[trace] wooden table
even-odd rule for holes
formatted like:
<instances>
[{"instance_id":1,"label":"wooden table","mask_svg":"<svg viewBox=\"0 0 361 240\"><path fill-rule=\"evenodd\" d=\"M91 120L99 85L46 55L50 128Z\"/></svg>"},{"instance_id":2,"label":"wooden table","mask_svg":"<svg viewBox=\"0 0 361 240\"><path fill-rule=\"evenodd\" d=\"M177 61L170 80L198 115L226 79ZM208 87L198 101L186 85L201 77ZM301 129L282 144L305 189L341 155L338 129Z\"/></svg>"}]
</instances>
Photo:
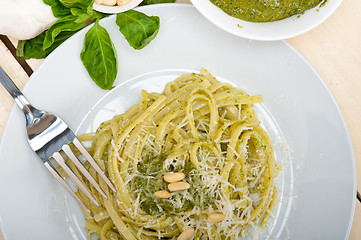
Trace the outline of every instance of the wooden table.
<instances>
[{"instance_id":1,"label":"wooden table","mask_svg":"<svg viewBox=\"0 0 361 240\"><path fill-rule=\"evenodd\" d=\"M361 16L360 12L361 8L361 0L343 0L343 2L333 15L322 24L313 30L301 36L286 40L292 45L317 69L334 95L339 105L344 116L350 132L353 143L356 160L358 180L358 192L361 193L361 124L358 123L361 119ZM16 46L16 40L1 36L0 47L0 65L10 76L21 89L24 86L32 72L41 64L42 60L18 61L14 56L14 45ZM4 89L0 86L0 138L6 122L6 121L14 102ZM352 240L357 240L361 239L361 199L357 199L355 215L353 224L349 239ZM180 0L179 2L188 2L188 0ZM1 233L0 240L2 240Z\"/></svg>"}]
</instances>

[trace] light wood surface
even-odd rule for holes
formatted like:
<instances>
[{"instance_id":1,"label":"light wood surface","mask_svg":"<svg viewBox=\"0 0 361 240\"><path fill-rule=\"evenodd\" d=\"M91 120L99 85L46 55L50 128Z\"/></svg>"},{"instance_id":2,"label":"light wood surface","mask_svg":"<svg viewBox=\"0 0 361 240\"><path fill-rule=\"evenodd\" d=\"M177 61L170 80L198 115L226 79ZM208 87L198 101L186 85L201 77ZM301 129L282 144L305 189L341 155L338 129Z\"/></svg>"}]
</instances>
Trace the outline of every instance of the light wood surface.
<instances>
[{"instance_id":1,"label":"light wood surface","mask_svg":"<svg viewBox=\"0 0 361 240\"><path fill-rule=\"evenodd\" d=\"M361 16L360 12L361 8L361 0L343 0L343 2L333 15L322 24L313 30L300 36L286 40L292 45L313 65L323 78L335 97L345 118L352 139L356 161L358 180L358 191L361 192L361 124L358 123L361 119ZM0 40L0 65L10 76L21 89L29 78L23 69L14 58L5 45ZM0 86L0 138L1 136L7 119L14 102L4 89ZM361 202L357 200L353 225L350 233L349 240L361 240ZM32 60L27 62L35 70L41 62L41 60ZM188 0L179 0L176 2L188 2ZM17 40L11 39L15 44ZM1 233L0 234L0 240L2 240Z\"/></svg>"}]
</instances>

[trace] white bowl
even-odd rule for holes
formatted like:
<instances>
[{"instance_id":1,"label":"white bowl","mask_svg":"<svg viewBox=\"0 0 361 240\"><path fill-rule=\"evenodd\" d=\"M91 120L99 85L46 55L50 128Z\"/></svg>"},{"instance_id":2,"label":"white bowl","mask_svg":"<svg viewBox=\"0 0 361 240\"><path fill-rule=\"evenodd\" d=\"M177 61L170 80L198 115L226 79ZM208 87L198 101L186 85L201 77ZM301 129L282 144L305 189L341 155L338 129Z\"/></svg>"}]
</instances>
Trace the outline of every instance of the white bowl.
<instances>
[{"instance_id":1,"label":"white bowl","mask_svg":"<svg viewBox=\"0 0 361 240\"><path fill-rule=\"evenodd\" d=\"M118 5L112 6L102 5L94 3L93 5L93 9L99 12L101 12L111 14L122 12L132 9L139 5L142 1L143 0L132 0L126 4L121 6L116 6Z\"/></svg>"},{"instance_id":2,"label":"white bowl","mask_svg":"<svg viewBox=\"0 0 361 240\"><path fill-rule=\"evenodd\" d=\"M227 14L208 0L190 0L195 7L210 21L224 30L238 36L250 39L268 41L285 39L297 36L306 32L316 27L328 18L336 9L343 0L329 0L322 6L307 10L304 14L293 16L279 21L263 23L255 23L242 20L231 16Z\"/></svg>"}]
</instances>

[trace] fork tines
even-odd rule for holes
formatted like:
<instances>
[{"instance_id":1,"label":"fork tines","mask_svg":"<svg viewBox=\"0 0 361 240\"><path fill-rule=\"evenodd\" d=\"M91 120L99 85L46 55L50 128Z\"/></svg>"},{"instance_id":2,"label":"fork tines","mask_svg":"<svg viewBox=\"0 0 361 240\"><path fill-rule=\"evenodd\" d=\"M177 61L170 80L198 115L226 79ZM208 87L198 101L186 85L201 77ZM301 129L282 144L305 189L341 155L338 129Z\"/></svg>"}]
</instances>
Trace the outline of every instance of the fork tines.
<instances>
[{"instance_id":1,"label":"fork tines","mask_svg":"<svg viewBox=\"0 0 361 240\"><path fill-rule=\"evenodd\" d=\"M58 163L77 186L95 205L99 206L99 204L87 187L76 175L66 163L66 159L69 158L89 182L106 200L107 196L94 179L79 160L68 144L72 142L75 146L110 188L115 192L117 191L104 173L74 134L68 127L64 121L57 116L48 112L40 110L32 106L19 89L0 66L0 82L14 99L25 115L28 143L33 150L43 162L48 169L52 174L71 195L86 211L90 213L90 211L86 206L70 187L65 180L50 161L52 158ZM61 152L68 156L63 158Z\"/></svg>"},{"instance_id":2,"label":"fork tines","mask_svg":"<svg viewBox=\"0 0 361 240\"><path fill-rule=\"evenodd\" d=\"M87 197L97 206L100 205L84 183L79 179L66 162L66 158L63 157L60 152L56 152L51 156L55 160L68 176ZM106 199L109 199L97 182L87 170L68 144L62 145L62 149L65 154L74 164L77 168L95 189ZM80 152L94 169L110 188L116 193L116 189L86 149L78 139L79 138L75 138L72 142L74 145ZM90 213L90 210L86 206L71 188L65 180L59 173L49 161L44 164L52 174L69 193L80 205L83 209Z\"/></svg>"}]
</instances>

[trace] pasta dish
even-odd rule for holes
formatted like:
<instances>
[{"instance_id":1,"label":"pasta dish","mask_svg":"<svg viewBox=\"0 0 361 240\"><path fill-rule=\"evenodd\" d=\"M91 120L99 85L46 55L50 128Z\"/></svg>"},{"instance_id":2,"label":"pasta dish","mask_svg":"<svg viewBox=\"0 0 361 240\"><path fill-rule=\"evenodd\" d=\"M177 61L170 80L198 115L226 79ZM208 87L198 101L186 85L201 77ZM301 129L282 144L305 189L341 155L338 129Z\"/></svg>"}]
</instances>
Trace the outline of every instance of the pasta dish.
<instances>
[{"instance_id":1,"label":"pasta dish","mask_svg":"<svg viewBox=\"0 0 361 240\"><path fill-rule=\"evenodd\" d=\"M184 74L166 85L163 93L149 93L142 89L141 101L124 112L101 124L95 133L84 134L79 138L83 141L92 141L89 151L102 169L116 186L117 192L110 191L104 181L85 163L88 169L109 197L105 199L88 183L90 190L101 205L97 207L80 191L76 192L93 214L83 211L87 221L86 228L90 233L96 233L100 239L124 239L128 240L147 239L233 239L246 236L249 227L259 224L264 226L277 200L277 191L273 183L279 169L274 158L274 152L271 140L260 124L253 104L263 101L261 96L250 96L245 92L230 85L218 81L203 68L200 73Z\"/></svg>"}]
</instances>

